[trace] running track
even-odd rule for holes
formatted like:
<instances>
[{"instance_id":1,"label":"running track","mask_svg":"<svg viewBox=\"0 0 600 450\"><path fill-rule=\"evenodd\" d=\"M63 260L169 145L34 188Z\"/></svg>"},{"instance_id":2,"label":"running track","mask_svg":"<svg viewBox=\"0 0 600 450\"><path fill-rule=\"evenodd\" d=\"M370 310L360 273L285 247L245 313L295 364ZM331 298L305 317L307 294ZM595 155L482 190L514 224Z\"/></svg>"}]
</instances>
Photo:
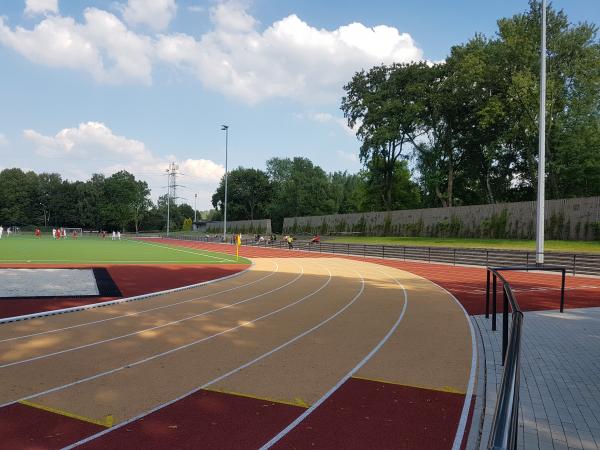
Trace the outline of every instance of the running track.
<instances>
[{"instance_id":1,"label":"running track","mask_svg":"<svg viewBox=\"0 0 600 450\"><path fill-rule=\"evenodd\" d=\"M131 303L2 325L0 329L0 366L4 382L0 403L0 420L5 448L56 448L78 442L89 448L257 448L264 445L280 448L334 448L358 446L376 448L451 448L455 441L460 448L472 386L472 338L469 322L461 306L445 291L420 277L390 267L338 258L255 258L252 268L238 276L201 287Z\"/></svg>"},{"instance_id":2,"label":"running track","mask_svg":"<svg viewBox=\"0 0 600 450\"><path fill-rule=\"evenodd\" d=\"M238 277L186 292L130 304L31 321L0 328L3 359L0 368L7 375L9 392L3 393L0 423L7 448L24 448L28 442L35 448L55 448L79 441L87 448L166 448L256 448L265 444L280 448L449 448L460 445L472 381L472 336L463 311L448 293L417 275L433 280L456 295L471 314L483 311L484 269L332 256L243 247L242 255L256 259L254 268ZM519 300L525 309L556 309L558 277L534 274L512 274ZM567 307L598 305L599 280L568 277ZM169 244L232 252L229 246L165 240ZM106 434L108 421L116 425Z\"/></svg>"}]
</instances>

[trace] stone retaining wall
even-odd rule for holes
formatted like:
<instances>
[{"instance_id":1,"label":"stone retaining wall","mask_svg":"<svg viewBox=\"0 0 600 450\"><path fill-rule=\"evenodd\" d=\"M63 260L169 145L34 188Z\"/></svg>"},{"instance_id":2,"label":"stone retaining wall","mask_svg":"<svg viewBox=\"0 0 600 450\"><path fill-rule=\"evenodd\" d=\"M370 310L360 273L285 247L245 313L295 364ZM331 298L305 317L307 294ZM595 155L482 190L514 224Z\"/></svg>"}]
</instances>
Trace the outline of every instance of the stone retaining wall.
<instances>
[{"instance_id":1,"label":"stone retaining wall","mask_svg":"<svg viewBox=\"0 0 600 450\"><path fill-rule=\"evenodd\" d=\"M353 233L368 235L415 236L434 237L456 237L533 239L535 235L536 213L536 202L506 203L384 212L375 212L284 218L283 233L298 233L303 232L312 234ZM545 207L546 239L583 240L600 239L600 197L548 200Z\"/></svg>"}]
</instances>

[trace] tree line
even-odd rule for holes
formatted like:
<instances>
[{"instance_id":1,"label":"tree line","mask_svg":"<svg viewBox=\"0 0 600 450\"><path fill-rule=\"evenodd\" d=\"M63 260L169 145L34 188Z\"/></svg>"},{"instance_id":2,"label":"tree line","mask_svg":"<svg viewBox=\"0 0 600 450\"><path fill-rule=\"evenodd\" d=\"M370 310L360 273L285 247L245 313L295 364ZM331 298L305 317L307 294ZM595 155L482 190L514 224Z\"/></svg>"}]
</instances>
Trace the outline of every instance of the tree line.
<instances>
[{"instance_id":1,"label":"tree line","mask_svg":"<svg viewBox=\"0 0 600 450\"><path fill-rule=\"evenodd\" d=\"M307 158L296 157L294 158L272 158L266 161L266 171L240 167L231 171L228 176L228 193L227 214L228 220L241 220L271 218L273 230L281 230L284 217L330 214L380 210L383 205L383 200L377 193L380 187L367 171L351 174L344 172L327 173ZM399 209L418 207L420 203L420 194L417 184L411 181L406 161L399 161L395 176L394 187L396 191L394 207ZM216 211L210 218L214 220L223 220L225 182L223 177L211 201Z\"/></svg>"},{"instance_id":2,"label":"tree line","mask_svg":"<svg viewBox=\"0 0 600 450\"><path fill-rule=\"evenodd\" d=\"M120 171L108 177L96 173L88 181L73 181L63 180L60 174L25 172L17 168L0 171L0 223L5 226L76 227L92 230L163 230L166 225L167 195L159 198L156 204L151 201L149 188L145 181L137 180L134 175L126 171ZM186 204L176 205L171 200L171 211L172 229L181 229L185 219L193 217L193 208Z\"/></svg>"}]
</instances>

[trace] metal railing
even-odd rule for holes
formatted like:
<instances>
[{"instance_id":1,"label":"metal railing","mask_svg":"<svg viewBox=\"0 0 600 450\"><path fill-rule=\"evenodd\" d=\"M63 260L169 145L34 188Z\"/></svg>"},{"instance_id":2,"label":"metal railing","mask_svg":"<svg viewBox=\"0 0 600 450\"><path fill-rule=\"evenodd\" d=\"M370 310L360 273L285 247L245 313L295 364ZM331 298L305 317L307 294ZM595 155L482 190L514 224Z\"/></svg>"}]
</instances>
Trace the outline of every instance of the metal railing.
<instances>
[{"instance_id":1,"label":"metal railing","mask_svg":"<svg viewBox=\"0 0 600 450\"><path fill-rule=\"evenodd\" d=\"M504 367L489 438L488 443L488 449L501 450L517 449L518 412L519 406L520 371L520 355L523 318L523 314L511 288L510 284L500 272L505 271L527 271L531 270L544 271L557 271L562 272L560 307L560 312L564 311L566 270L564 267L547 265L541 266L488 267L486 278L486 301L485 316L489 319L490 311L490 293L492 306L492 330L496 331L497 295L497 280L501 280L503 293L502 352L502 363ZM509 305L511 312L511 325L509 330ZM492 278L491 289L490 288L490 278Z\"/></svg>"},{"instance_id":2,"label":"metal railing","mask_svg":"<svg viewBox=\"0 0 600 450\"><path fill-rule=\"evenodd\" d=\"M535 262L535 252L531 251L470 248L433 247L359 244L355 244L328 242L312 243L302 240L298 240L293 242L294 248L306 251L391 259L436 262L457 265L494 266L528 266ZM600 276L600 254L590 253L584 253L576 254L572 253L546 252L545 256L546 264L564 266L570 274L595 275ZM221 242L221 237L208 237L198 234L170 234L169 238L182 240L206 242ZM283 240L258 242L250 239L243 239L243 245L256 246L270 248L287 248L287 243ZM168 237L163 233L160 237Z\"/></svg>"},{"instance_id":3,"label":"metal railing","mask_svg":"<svg viewBox=\"0 0 600 450\"><path fill-rule=\"evenodd\" d=\"M528 266L535 262L535 251L507 250L496 250L472 248L429 247L413 246L395 246L363 244L353 244L329 242L312 243L298 240L293 243L294 247L306 251L329 253L402 260L416 260L430 262L438 262L456 265L497 266ZM564 266L572 274L600 275L600 254L581 254L550 252L545 254L546 264ZM251 240L244 240L242 244L272 248L287 248L288 244L284 240L258 242ZM186 238L180 236L176 238ZM194 235L189 238L194 239Z\"/></svg>"}]
</instances>

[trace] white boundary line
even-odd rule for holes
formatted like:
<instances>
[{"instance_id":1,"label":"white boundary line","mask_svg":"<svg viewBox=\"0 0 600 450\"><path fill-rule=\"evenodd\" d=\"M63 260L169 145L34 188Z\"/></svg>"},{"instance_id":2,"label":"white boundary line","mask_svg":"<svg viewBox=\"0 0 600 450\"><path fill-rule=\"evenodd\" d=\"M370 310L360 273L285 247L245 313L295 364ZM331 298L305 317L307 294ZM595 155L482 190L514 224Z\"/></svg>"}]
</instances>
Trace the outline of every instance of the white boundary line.
<instances>
[{"instance_id":1,"label":"white boundary line","mask_svg":"<svg viewBox=\"0 0 600 450\"><path fill-rule=\"evenodd\" d=\"M12 401L0 404L0 408L14 404L20 401L28 400L58 391L96 379L127 369L131 368L162 357L193 346L246 326L271 316L298 304L315 295L327 286L331 281L332 275L329 269L325 268L329 273L329 278L322 286L298 300L254 319L222 331L171 349L136 361L128 364L83 378L70 383L52 388Z\"/></svg>"},{"instance_id":2,"label":"white boundary line","mask_svg":"<svg viewBox=\"0 0 600 450\"><path fill-rule=\"evenodd\" d=\"M170 293L179 292L222 281L239 276L249 270L255 265L252 260L250 266L237 273L216 279L172 289L165 290L131 297L80 306L24 315L10 317L0 319L0 325L7 323L44 317L60 314L76 312L91 309L113 305L141 300L158 296Z\"/></svg>"},{"instance_id":3,"label":"white boundary line","mask_svg":"<svg viewBox=\"0 0 600 450\"><path fill-rule=\"evenodd\" d=\"M361 279L361 287L358 293L345 305L335 313L311 328L303 332L291 339L248 362L198 387L193 389L182 395L116 425L63 448L63 450L70 450L93 440L106 434L129 424L172 404L187 397L240 371L286 347L316 330L335 318L352 305L361 296L364 291L365 285L364 277L359 272L355 270Z\"/></svg>"},{"instance_id":4,"label":"white boundary line","mask_svg":"<svg viewBox=\"0 0 600 450\"><path fill-rule=\"evenodd\" d=\"M469 378L461 415L453 443L452 450L460 450L465 431L471 404L474 388L475 379L478 354L474 330L470 316L464 307L456 297L444 287L436 283L425 277L413 273L408 270L397 268L394 269L407 272L436 286L441 290L447 293L452 298L462 311L469 326L471 338L472 354Z\"/></svg>"},{"instance_id":5,"label":"white boundary line","mask_svg":"<svg viewBox=\"0 0 600 450\"><path fill-rule=\"evenodd\" d=\"M126 314L114 316L104 319L81 323L74 325L30 334L3 339L0 340L0 343L28 338L62 331L114 320L122 318L140 315L147 312L168 308L182 304L215 296L228 292L246 287L257 283L276 274L279 269L279 265L274 263L274 270L267 275L251 282L213 293L176 302L161 306L155 307ZM210 280L213 281L221 281L221 279Z\"/></svg>"},{"instance_id":6,"label":"white boundary line","mask_svg":"<svg viewBox=\"0 0 600 450\"><path fill-rule=\"evenodd\" d=\"M71 352L122 339L150 331L185 322L192 319L210 314L221 310L230 308L265 296L282 289L298 281L304 274L304 269L301 267L301 272L291 281L269 291L264 292L242 300L217 308L190 316L174 321L144 329L132 332L122 335L104 339L90 343L53 352L29 358L0 365L0 369L27 363Z\"/></svg>"},{"instance_id":7,"label":"white boundary line","mask_svg":"<svg viewBox=\"0 0 600 450\"><path fill-rule=\"evenodd\" d=\"M219 252L212 252L208 250L198 249L201 253L193 251L185 250L171 246L158 244L147 242L143 240L131 239L126 239L129 241L144 245L153 246L165 249L182 252L182 253L195 254L193 255L203 256L228 262L236 262L236 260L232 258L227 258L219 257L208 254L209 253L220 253L221 255L230 256L230 255L225 253ZM185 248L190 248L188 247L181 246Z\"/></svg>"},{"instance_id":8,"label":"white boundary line","mask_svg":"<svg viewBox=\"0 0 600 450\"><path fill-rule=\"evenodd\" d=\"M383 273L394 280L402 288L404 296L404 304L399 317L386 334L357 365L353 368L345 375L329 390L319 399L292 422L269 441L260 447L261 450L269 449L284 437L307 417L324 402L361 368L369 361L374 354L378 352L396 330L405 315L408 303L408 297L406 289L398 279L388 274L382 270L379 271Z\"/></svg>"}]
</instances>

